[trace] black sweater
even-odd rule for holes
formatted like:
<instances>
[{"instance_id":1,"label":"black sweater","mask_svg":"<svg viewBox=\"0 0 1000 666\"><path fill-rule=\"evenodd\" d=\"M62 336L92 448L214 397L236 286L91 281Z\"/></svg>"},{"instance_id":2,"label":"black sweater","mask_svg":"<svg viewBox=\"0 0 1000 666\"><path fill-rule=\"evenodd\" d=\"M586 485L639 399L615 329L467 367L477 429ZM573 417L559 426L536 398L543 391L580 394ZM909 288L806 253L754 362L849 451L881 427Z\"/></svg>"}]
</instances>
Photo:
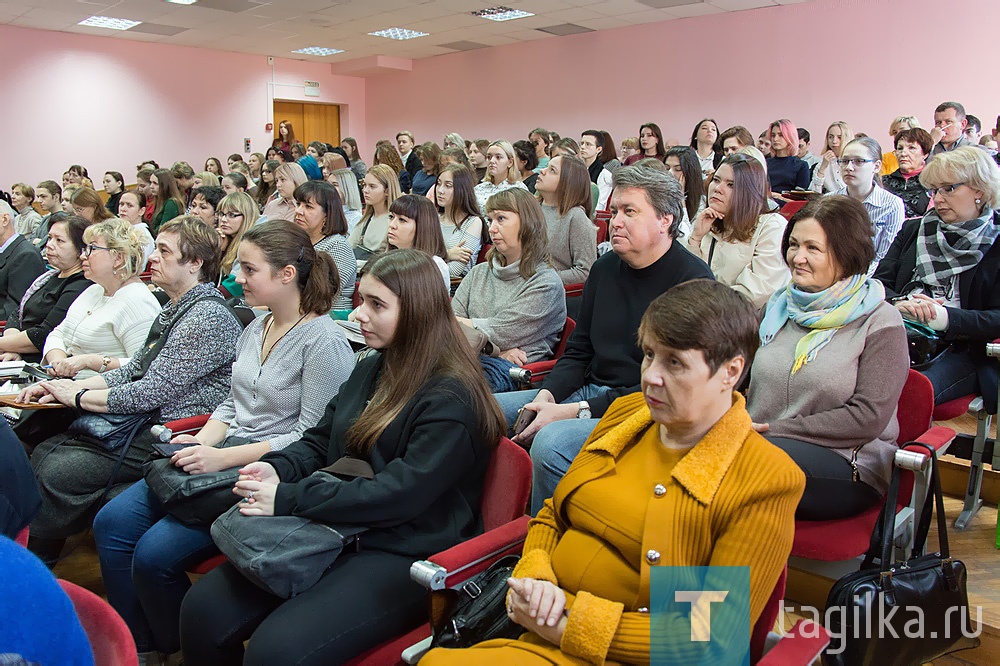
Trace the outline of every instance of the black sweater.
<instances>
[{"instance_id":1,"label":"black sweater","mask_svg":"<svg viewBox=\"0 0 1000 666\"><path fill-rule=\"evenodd\" d=\"M82 292L93 284L81 271L64 278L55 275L51 278L29 298L24 307L24 320L19 319L19 309L13 313L8 321L8 327L24 331L34 346L41 352L48 334L63 320L69 307ZM25 360L32 361L41 356L28 354L24 356Z\"/></svg>"},{"instance_id":2,"label":"black sweater","mask_svg":"<svg viewBox=\"0 0 1000 666\"><path fill-rule=\"evenodd\" d=\"M485 474L495 443L486 443L474 429L478 420L467 390L454 379L433 378L424 384L380 436L368 459L376 477L335 483L307 476L347 455L345 435L374 393L381 372L382 356L376 355L361 361L327 408L319 424L305 432L301 440L261 459L275 467L281 481L276 490L275 514L299 516L331 524L363 525L371 529L362 536L363 547L421 558L448 548L481 532L480 503Z\"/></svg>"},{"instance_id":3,"label":"black sweater","mask_svg":"<svg viewBox=\"0 0 1000 666\"><path fill-rule=\"evenodd\" d=\"M694 279L704 278L713 279L713 275L706 263L692 254L675 240L664 255L648 267L637 270L630 267L612 252L602 256L593 265L584 287L579 319L564 353L544 382L543 387L551 392L557 402L561 402L585 384L594 384L613 387L606 395L588 400L593 417L601 417L614 399L640 390L641 363L643 355L637 344L638 325L648 306L655 298L675 285Z\"/></svg>"}]
</instances>

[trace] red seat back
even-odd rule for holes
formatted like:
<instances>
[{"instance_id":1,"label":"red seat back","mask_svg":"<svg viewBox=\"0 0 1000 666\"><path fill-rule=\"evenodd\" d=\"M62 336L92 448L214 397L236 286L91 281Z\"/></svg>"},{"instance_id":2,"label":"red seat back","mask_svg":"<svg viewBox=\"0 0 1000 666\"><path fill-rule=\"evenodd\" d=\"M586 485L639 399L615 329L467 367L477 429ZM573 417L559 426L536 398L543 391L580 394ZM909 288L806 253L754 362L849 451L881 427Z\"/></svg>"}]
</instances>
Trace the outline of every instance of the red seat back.
<instances>
[{"instance_id":1,"label":"red seat back","mask_svg":"<svg viewBox=\"0 0 1000 666\"><path fill-rule=\"evenodd\" d=\"M559 359L565 351L568 341L568 340L575 329L576 323L572 318L567 317L564 326L562 333L553 354L553 360Z\"/></svg>"},{"instance_id":2,"label":"red seat back","mask_svg":"<svg viewBox=\"0 0 1000 666\"><path fill-rule=\"evenodd\" d=\"M25 527L16 535L15 542L24 547L28 547L27 546L29 535L29 527Z\"/></svg>"},{"instance_id":3,"label":"red seat back","mask_svg":"<svg viewBox=\"0 0 1000 666\"><path fill-rule=\"evenodd\" d=\"M790 220L793 215L804 207L809 202L805 201L792 201L785 204L780 210L780 214L788 220Z\"/></svg>"},{"instance_id":4,"label":"red seat back","mask_svg":"<svg viewBox=\"0 0 1000 666\"><path fill-rule=\"evenodd\" d=\"M933 387L929 379L918 371L910 369L897 405L897 418L899 426L898 442L903 443L915 440L931 427L934 408L934 394Z\"/></svg>"},{"instance_id":5,"label":"red seat back","mask_svg":"<svg viewBox=\"0 0 1000 666\"><path fill-rule=\"evenodd\" d=\"M505 437L501 437L486 473L481 504L484 528L488 532L524 515L530 493L532 473L532 464L530 456L524 449Z\"/></svg>"},{"instance_id":6,"label":"red seat back","mask_svg":"<svg viewBox=\"0 0 1000 666\"><path fill-rule=\"evenodd\" d=\"M81 624L87 635L94 657L94 663L103 666L137 666L138 662L136 646L130 630L123 619L105 600L86 589L64 580L58 580L60 585L71 600Z\"/></svg>"},{"instance_id":7,"label":"red seat back","mask_svg":"<svg viewBox=\"0 0 1000 666\"><path fill-rule=\"evenodd\" d=\"M486 262L486 256L489 251L493 247L492 244L487 243L482 245L476 261L477 264Z\"/></svg>"},{"instance_id":8,"label":"red seat back","mask_svg":"<svg viewBox=\"0 0 1000 666\"><path fill-rule=\"evenodd\" d=\"M595 216L594 223L597 228L597 244L599 245L607 240L609 224L612 217L610 211L598 211Z\"/></svg>"}]
</instances>

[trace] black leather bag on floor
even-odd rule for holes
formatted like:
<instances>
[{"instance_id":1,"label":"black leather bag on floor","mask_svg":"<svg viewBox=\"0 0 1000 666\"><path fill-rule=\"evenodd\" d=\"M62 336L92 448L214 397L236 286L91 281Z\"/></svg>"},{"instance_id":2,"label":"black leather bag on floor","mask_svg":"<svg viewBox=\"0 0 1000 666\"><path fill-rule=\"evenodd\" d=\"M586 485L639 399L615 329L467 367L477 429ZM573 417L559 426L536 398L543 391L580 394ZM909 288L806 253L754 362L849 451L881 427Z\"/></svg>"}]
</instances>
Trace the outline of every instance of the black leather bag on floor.
<instances>
[{"instance_id":1,"label":"black leather bag on floor","mask_svg":"<svg viewBox=\"0 0 1000 666\"><path fill-rule=\"evenodd\" d=\"M446 621L434 631L432 647L455 648L466 648L483 641L500 638L518 638L525 630L510 620L506 611L506 596L509 588L507 582L520 558L516 555L509 555L502 558L458 589L458 601Z\"/></svg>"},{"instance_id":2,"label":"black leather bag on floor","mask_svg":"<svg viewBox=\"0 0 1000 666\"><path fill-rule=\"evenodd\" d=\"M967 573L964 563L950 556L942 492L933 448L922 444L912 443L927 449L932 467L931 487L917 527L913 552L906 562L892 562L895 511L900 481L900 469L895 468L883 511L873 533L871 545L860 570L839 580L830 591L827 601L827 627L833 639L822 659L827 666L910 666L929 662L948 653L978 647L981 625L971 625L966 585ZM935 503L936 507L940 552L922 555ZM881 557L879 567L873 564L877 554Z\"/></svg>"}]
</instances>

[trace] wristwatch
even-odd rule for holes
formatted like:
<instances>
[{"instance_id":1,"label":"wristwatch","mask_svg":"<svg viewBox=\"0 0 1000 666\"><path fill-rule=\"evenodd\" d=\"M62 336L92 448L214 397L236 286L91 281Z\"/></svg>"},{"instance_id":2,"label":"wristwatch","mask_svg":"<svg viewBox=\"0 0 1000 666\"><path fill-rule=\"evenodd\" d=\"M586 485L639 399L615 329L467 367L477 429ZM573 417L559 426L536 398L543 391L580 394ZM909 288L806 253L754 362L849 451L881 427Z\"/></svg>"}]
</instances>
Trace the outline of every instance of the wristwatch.
<instances>
[{"instance_id":1,"label":"wristwatch","mask_svg":"<svg viewBox=\"0 0 1000 666\"><path fill-rule=\"evenodd\" d=\"M75 405L78 410L82 410L84 409L81 404L81 401L85 393L89 391L89 388L84 388L76 393L74 401Z\"/></svg>"},{"instance_id":2,"label":"wristwatch","mask_svg":"<svg viewBox=\"0 0 1000 666\"><path fill-rule=\"evenodd\" d=\"M582 419L588 419L592 418L592 413L588 401L580 401L578 404L578 411L577 418Z\"/></svg>"},{"instance_id":3,"label":"wristwatch","mask_svg":"<svg viewBox=\"0 0 1000 666\"><path fill-rule=\"evenodd\" d=\"M107 368L112 360L110 356L104 355L102 358L102 363L98 372L103 373Z\"/></svg>"}]
</instances>

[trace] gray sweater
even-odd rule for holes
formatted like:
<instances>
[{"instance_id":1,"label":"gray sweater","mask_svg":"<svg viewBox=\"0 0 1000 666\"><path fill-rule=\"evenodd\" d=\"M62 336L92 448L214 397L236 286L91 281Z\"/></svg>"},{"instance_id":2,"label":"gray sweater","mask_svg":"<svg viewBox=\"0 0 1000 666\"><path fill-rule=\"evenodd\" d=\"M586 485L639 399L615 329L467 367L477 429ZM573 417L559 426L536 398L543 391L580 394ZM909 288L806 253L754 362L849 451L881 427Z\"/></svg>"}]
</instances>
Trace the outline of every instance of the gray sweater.
<instances>
[{"instance_id":1,"label":"gray sweater","mask_svg":"<svg viewBox=\"0 0 1000 666\"><path fill-rule=\"evenodd\" d=\"M857 463L861 480L884 494L887 490L898 433L896 408L909 368L906 334L900 313L890 304L882 303L869 314L839 329L813 361L805 365L793 376L791 372L797 343L809 330L789 321L769 344L760 348L753 362L747 408L754 422L771 424L766 435L789 438L827 447L850 460L857 449Z\"/></svg>"},{"instance_id":2,"label":"gray sweater","mask_svg":"<svg viewBox=\"0 0 1000 666\"><path fill-rule=\"evenodd\" d=\"M543 205L542 209L547 223L548 245L553 264L563 284L573 284L586 282L591 266L596 259L596 227L588 218L582 208L574 207L565 216L560 216L556 206Z\"/></svg>"},{"instance_id":3,"label":"gray sweater","mask_svg":"<svg viewBox=\"0 0 1000 666\"><path fill-rule=\"evenodd\" d=\"M504 267L488 262L477 264L460 283L452 302L456 316L471 319L474 325L485 333L491 342L502 350L520 348L528 355L528 363L551 358L565 323L566 312L564 287L555 271L546 265L540 265L533 276L526 281L519 275L520 261Z\"/></svg>"}]
</instances>

